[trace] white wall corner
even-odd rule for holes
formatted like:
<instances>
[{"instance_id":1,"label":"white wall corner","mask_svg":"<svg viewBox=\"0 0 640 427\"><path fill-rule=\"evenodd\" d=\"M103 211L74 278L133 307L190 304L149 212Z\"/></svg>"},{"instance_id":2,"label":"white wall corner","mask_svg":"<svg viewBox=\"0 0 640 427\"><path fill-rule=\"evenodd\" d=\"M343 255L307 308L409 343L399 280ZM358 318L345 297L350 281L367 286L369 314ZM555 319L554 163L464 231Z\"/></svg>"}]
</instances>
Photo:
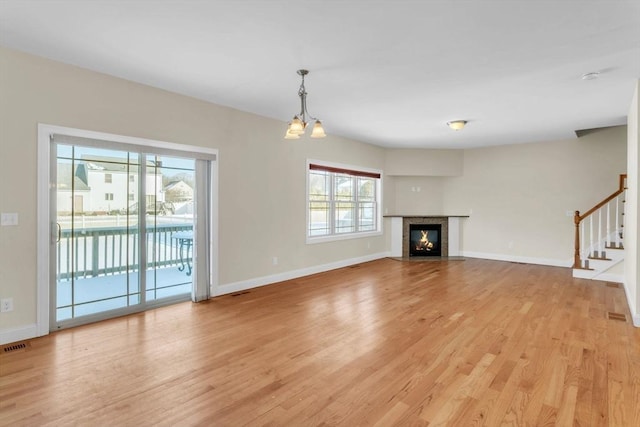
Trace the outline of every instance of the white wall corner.
<instances>
[{"instance_id":1,"label":"white wall corner","mask_svg":"<svg viewBox=\"0 0 640 427\"><path fill-rule=\"evenodd\" d=\"M455 256L460 256L460 218L456 217L448 217L448 256L452 257Z\"/></svg>"},{"instance_id":2,"label":"white wall corner","mask_svg":"<svg viewBox=\"0 0 640 427\"><path fill-rule=\"evenodd\" d=\"M6 329L0 330L0 345L2 345L15 342L34 338L38 336L36 324L30 325L12 329Z\"/></svg>"},{"instance_id":3,"label":"white wall corner","mask_svg":"<svg viewBox=\"0 0 640 427\"><path fill-rule=\"evenodd\" d=\"M637 80L627 118L627 189L625 197L624 223L625 229L625 279L624 286L627 299L634 326L640 327L640 280L638 280L638 270L640 266L640 256L638 245L640 238L640 231L638 225L639 197L638 184L640 157L640 80Z\"/></svg>"},{"instance_id":4,"label":"white wall corner","mask_svg":"<svg viewBox=\"0 0 640 427\"><path fill-rule=\"evenodd\" d=\"M403 228L402 230L403 222L403 217L392 217L390 227L390 236L391 248L390 252L392 257L402 257L402 238Z\"/></svg>"}]
</instances>

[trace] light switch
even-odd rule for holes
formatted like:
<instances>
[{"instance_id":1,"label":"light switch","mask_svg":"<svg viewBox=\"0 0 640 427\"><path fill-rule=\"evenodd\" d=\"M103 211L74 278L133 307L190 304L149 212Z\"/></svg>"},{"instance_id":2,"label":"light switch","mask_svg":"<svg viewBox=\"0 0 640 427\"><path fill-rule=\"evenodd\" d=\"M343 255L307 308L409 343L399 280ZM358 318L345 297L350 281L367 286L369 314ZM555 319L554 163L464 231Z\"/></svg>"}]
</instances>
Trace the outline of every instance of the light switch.
<instances>
[{"instance_id":1,"label":"light switch","mask_svg":"<svg viewBox=\"0 0 640 427\"><path fill-rule=\"evenodd\" d=\"M18 225L18 213L1 213L0 216L0 225L3 226L14 226Z\"/></svg>"}]
</instances>

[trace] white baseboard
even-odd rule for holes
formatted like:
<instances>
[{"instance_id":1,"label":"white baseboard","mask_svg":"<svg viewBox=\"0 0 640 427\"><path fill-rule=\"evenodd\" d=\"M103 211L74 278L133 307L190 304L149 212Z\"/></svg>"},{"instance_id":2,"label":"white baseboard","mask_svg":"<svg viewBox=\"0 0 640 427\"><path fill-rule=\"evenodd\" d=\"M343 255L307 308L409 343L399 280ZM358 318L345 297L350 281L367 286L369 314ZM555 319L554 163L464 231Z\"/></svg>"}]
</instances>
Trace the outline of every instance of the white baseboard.
<instances>
[{"instance_id":1,"label":"white baseboard","mask_svg":"<svg viewBox=\"0 0 640 427\"><path fill-rule=\"evenodd\" d=\"M629 292L629 289L626 282L624 280L622 283L625 291L625 295L627 299L627 302L632 319L632 322L635 327L639 327L640 329L640 313L636 312L636 309L635 304L633 304L630 298L631 292Z\"/></svg>"},{"instance_id":2,"label":"white baseboard","mask_svg":"<svg viewBox=\"0 0 640 427\"><path fill-rule=\"evenodd\" d=\"M335 262L296 270L235 282L221 285L212 291L212 296L218 296L241 291L280 282L310 275L328 271L378 259L385 258L390 256L390 252L384 252Z\"/></svg>"},{"instance_id":3,"label":"white baseboard","mask_svg":"<svg viewBox=\"0 0 640 427\"><path fill-rule=\"evenodd\" d=\"M487 253L467 251L461 251L460 255L464 257L486 259L491 260L512 262L541 265L560 267L571 267L573 263L573 260L562 261L555 259L538 258L517 256L504 254Z\"/></svg>"},{"instance_id":4,"label":"white baseboard","mask_svg":"<svg viewBox=\"0 0 640 427\"><path fill-rule=\"evenodd\" d=\"M620 283L624 283L624 275L604 272L604 273L599 274L594 277L593 280L607 281L609 282Z\"/></svg>"},{"instance_id":5,"label":"white baseboard","mask_svg":"<svg viewBox=\"0 0 640 427\"><path fill-rule=\"evenodd\" d=\"M12 329L6 329L0 330L0 345L16 342L37 337L37 328L36 324L30 325Z\"/></svg>"},{"instance_id":6,"label":"white baseboard","mask_svg":"<svg viewBox=\"0 0 640 427\"><path fill-rule=\"evenodd\" d=\"M578 269L572 269L572 277L577 278L593 280L599 280L594 277L599 273L594 270Z\"/></svg>"},{"instance_id":7,"label":"white baseboard","mask_svg":"<svg viewBox=\"0 0 640 427\"><path fill-rule=\"evenodd\" d=\"M624 275L620 274L610 273L606 272L599 272L595 270L573 269L572 274L573 278L580 278L599 281L605 281L617 283L624 283Z\"/></svg>"}]
</instances>

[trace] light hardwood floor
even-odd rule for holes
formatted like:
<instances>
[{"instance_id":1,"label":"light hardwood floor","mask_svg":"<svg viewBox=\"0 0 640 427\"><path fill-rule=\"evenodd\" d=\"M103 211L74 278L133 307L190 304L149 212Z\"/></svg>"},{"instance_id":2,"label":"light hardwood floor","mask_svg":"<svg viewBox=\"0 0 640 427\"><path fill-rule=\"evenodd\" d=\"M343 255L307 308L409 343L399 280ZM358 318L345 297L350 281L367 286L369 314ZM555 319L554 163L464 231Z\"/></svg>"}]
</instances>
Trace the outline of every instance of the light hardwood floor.
<instances>
[{"instance_id":1,"label":"light hardwood floor","mask_svg":"<svg viewBox=\"0 0 640 427\"><path fill-rule=\"evenodd\" d=\"M199 304L186 303L59 332L27 342L26 348L0 354L0 425L103 426L230 426L429 425L473 426L478 425L640 426L640 330L626 321L608 319L608 311L629 315L623 289L604 282L572 279L569 269L480 260L445 262L407 262L385 259L209 300Z\"/></svg>"}]
</instances>

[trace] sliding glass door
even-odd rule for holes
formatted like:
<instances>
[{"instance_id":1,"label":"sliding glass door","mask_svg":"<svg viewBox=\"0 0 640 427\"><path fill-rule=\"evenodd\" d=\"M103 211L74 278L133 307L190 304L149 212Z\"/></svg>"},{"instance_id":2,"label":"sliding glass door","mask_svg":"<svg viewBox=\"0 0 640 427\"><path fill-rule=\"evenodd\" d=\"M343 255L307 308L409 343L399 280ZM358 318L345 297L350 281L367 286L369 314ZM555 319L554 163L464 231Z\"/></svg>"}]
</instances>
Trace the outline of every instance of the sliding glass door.
<instances>
[{"instance_id":1,"label":"sliding glass door","mask_svg":"<svg viewBox=\"0 0 640 427\"><path fill-rule=\"evenodd\" d=\"M143 310L149 307L190 299L195 294L194 277L208 276L207 255L200 258L205 265L199 267L194 256L196 249L206 253L208 234L208 161L186 156L184 152L165 150L157 154L147 147L129 147L123 144L54 135L52 139L52 180L55 190L52 206L53 240L51 306L52 330ZM208 287L208 277L200 277L200 288Z\"/></svg>"},{"instance_id":2,"label":"sliding glass door","mask_svg":"<svg viewBox=\"0 0 640 427\"><path fill-rule=\"evenodd\" d=\"M163 156L154 156L147 160L145 201L147 205L145 214L146 230L146 302L178 295L190 296L192 289L193 265L194 216L195 176L195 160Z\"/></svg>"}]
</instances>

